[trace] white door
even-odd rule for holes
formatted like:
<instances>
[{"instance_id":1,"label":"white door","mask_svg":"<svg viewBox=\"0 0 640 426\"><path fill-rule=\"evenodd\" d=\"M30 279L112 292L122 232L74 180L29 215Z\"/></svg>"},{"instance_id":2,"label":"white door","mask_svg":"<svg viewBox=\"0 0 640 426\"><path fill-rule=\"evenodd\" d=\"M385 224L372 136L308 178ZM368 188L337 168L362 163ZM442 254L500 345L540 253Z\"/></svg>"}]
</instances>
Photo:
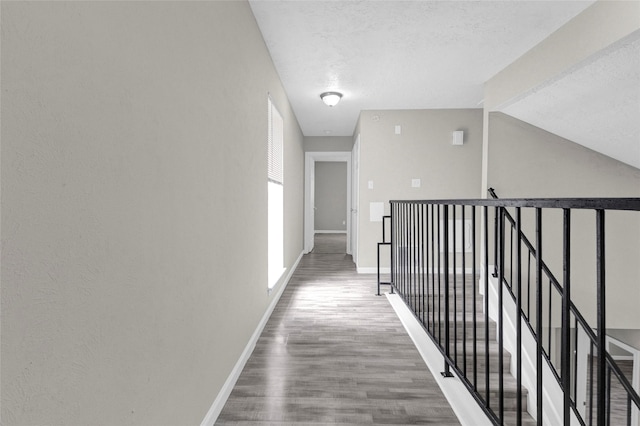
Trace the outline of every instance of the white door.
<instances>
[{"instance_id":1,"label":"white door","mask_svg":"<svg viewBox=\"0 0 640 426\"><path fill-rule=\"evenodd\" d=\"M352 152L352 176L351 183L352 187L351 196L351 242L350 247L353 260L356 265L358 264L358 214L359 192L359 157L360 135L358 135L354 144Z\"/></svg>"}]
</instances>

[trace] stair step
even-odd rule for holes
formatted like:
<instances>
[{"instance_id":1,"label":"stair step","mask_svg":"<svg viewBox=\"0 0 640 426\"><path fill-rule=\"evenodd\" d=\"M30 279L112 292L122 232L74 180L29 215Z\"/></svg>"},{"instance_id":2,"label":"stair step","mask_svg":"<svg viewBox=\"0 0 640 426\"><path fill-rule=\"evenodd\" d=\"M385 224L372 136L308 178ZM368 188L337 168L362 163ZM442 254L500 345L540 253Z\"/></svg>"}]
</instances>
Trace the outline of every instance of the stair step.
<instances>
[{"instance_id":1,"label":"stair step","mask_svg":"<svg viewBox=\"0 0 640 426\"><path fill-rule=\"evenodd\" d=\"M472 324L474 317L473 312L470 310L464 314L460 311L454 311L453 305L450 305L449 320L450 323L456 322L461 323L464 321ZM426 320L433 321L433 306L419 305L415 305L409 302L408 305L414 312L418 312L421 317L423 314ZM445 316L444 314L445 306L440 306L442 313L438 318L438 307L436 304L435 309L435 322L441 321L444 324ZM476 311L475 317L476 323L481 323L485 320L483 311L480 309Z\"/></svg>"},{"instance_id":2,"label":"stair step","mask_svg":"<svg viewBox=\"0 0 640 426\"><path fill-rule=\"evenodd\" d=\"M476 358L476 365L478 370L478 374L484 374L487 364L485 355L482 348ZM489 373L497 373L499 366L498 352L492 353L490 352L489 357ZM456 361L456 365L462 370L464 367L464 360L462 350L459 349L456 357L452 349L450 349L450 357ZM503 356L503 367L502 369L504 373L509 373L510 369L510 360L511 356L506 350ZM467 353L466 360L467 374L472 374L473 368L473 355L469 350Z\"/></svg>"},{"instance_id":3,"label":"stair step","mask_svg":"<svg viewBox=\"0 0 640 426\"><path fill-rule=\"evenodd\" d=\"M455 288L453 275L449 275L449 324L450 344L449 349L451 358L455 360L459 369L463 371L464 365L463 348L466 344L466 377L473 384L473 348L474 312L475 307L475 326L478 352L476 360L476 385L479 393L486 401L485 376L486 359L485 352L485 332L484 297L477 293L480 289L479 278L468 274L463 284L461 275L457 275ZM435 325L431 322L433 318L431 310L433 305L438 313L438 304L443 311L446 299L444 292L444 275L440 275L440 292L438 292L438 275L435 276L435 292L431 293L431 276L425 276L425 294L408 298L407 303L413 308L418 307L428 321L431 331L437 339L439 333L444 344L445 329L444 318L435 317ZM503 383L504 425L516 425L517 392L516 380L510 373L511 354L504 349L503 354ZM499 353L497 341L497 329L494 321L489 320L489 349L488 353L489 369L489 403L494 411L498 411L499 383ZM521 387L522 425L532 426L537 424L526 411L528 390ZM473 279L476 279L476 295L473 291ZM465 315L461 312L464 300Z\"/></svg>"},{"instance_id":4,"label":"stair step","mask_svg":"<svg viewBox=\"0 0 640 426\"><path fill-rule=\"evenodd\" d=\"M510 374L504 374L503 379L504 411L515 411L517 408L517 395L515 379ZM497 411L499 403L499 379L497 374L490 374L489 387L489 403L492 408ZM479 376L477 382L477 389L479 394L486 399L486 391L484 377L486 376ZM526 412L527 406L527 400L528 392L526 388L521 387L521 398L522 410ZM469 377L470 381L472 382L473 378Z\"/></svg>"},{"instance_id":5,"label":"stair step","mask_svg":"<svg viewBox=\"0 0 640 426\"><path fill-rule=\"evenodd\" d=\"M483 312L484 304L484 300L481 298L476 299L475 301L471 298L466 299L464 305L462 298L456 299L449 297L449 307L453 310L454 305L459 311L463 311L463 305L466 312L472 312L474 309L478 312ZM443 296L427 296L419 298L409 298L405 301L413 306L418 306L431 307L435 306L436 308L439 306L444 310L446 298Z\"/></svg>"},{"instance_id":6,"label":"stair step","mask_svg":"<svg viewBox=\"0 0 640 426\"><path fill-rule=\"evenodd\" d=\"M456 341L452 341L449 346L449 355L455 362L459 369L464 370L466 360L466 371L469 376L473 375L474 362L473 349L473 345L472 341L465 341L460 340ZM499 349L498 344L494 341L489 341L488 359L489 365L489 372L497 374L499 366ZM484 374L487 364L487 357L485 351L485 341L478 341L476 357L475 361L479 376ZM503 372L509 373L510 369L511 356L510 352L504 350L502 359L503 363ZM444 335L442 335L442 346L444 349ZM464 348L466 343L466 355ZM436 334L436 345L438 343Z\"/></svg>"},{"instance_id":7,"label":"stair step","mask_svg":"<svg viewBox=\"0 0 640 426\"><path fill-rule=\"evenodd\" d=\"M465 340L468 346L473 345L473 338L474 324L468 317L466 322L458 321L457 323L451 322L449 330L450 330L451 339L457 338L460 341ZM483 342L485 339L485 325L484 321L477 321L475 325L476 338L477 342ZM489 341L497 341L497 332L495 324L492 320L489 326ZM443 336L445 332L445 326L443 323L439 328L437 322L434 330L437 334L439 329Z\"/></svg>"},{"instance_id":8,"label":"stair step","mask_svg":"<svg viewBox=\"0 0 640 426\"><path fill-rule=\"evenodd\" d=\"M423 287L421 283L413 286L408 286L413 296L417 297L424 296L445 296L445 288L442 284L438 290L438 286L432 287L430 282L428 286L426 282ZM456 296L461 298L465 296L471 299L474 294L471 286L463 286L450 284L449 289L449 294L451 297ZM480 298L484 297L479 293L479 286L476 286L476 292L475 294L476 298Z\"/></svg>"},{"instance_id":9,"label":"stair step","mask_svg":"<svg viewBox=\"0 0 640 426\"><path fill-rule=\"evenodd\" d=\"M505 410L504 417L504 426L514 426L517 424L516 411L509 411ZM522 426L536 426L537 422L526 412L522 412Z\"/></svg>"}]
</instances>

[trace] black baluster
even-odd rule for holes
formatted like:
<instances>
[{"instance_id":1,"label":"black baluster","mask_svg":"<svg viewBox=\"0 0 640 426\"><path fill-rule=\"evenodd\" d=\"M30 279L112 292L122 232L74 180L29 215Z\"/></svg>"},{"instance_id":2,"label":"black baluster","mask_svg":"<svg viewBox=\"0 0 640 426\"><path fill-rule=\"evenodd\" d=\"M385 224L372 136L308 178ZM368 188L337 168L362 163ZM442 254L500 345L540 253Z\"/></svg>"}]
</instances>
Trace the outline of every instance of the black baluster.
<instances>
[{"instance_id":1,"label":"black baluster","mask_svg":"<svg viewBox=\"0 0 640 426\"><path fill-rule=\"evenodd\" d=\"M536 208L536 335L537 349L536 347L537 397L537 425L542 426L543 389L542 370L543 366L542 361L543 354L542 339L543 326L542 321L542 231L542 213L541 208Z\"/></svg>"},{"instance_id":2,"label":"black baluster","mask_svg":"<svg viewBox=\"0 0 640 426\"><path fill-rule=\"evenodd\" d=\"M516 282L517 286L516 297L517 306L516 327L516 385L517 389L516 414L516 426L522 426L522 334L522 278L521 274L522 260L522 250L521 237L522 233L521 208L517 206L515 214L517 240L516 251Z\"/></svg>"},{"instance_id":3,"label":"black baluster","mask_svg":"<svg viewBox=\"0 0 640 426\"><path fill-rule=\"evenodd\" d=\"M597 382L597 396L598 406L597 413L598 425L604 425L605 417L605 401L606 379L605 375L606 371L605 356L606 330L606 313L605 304L606 300L605 281L605 217L604 210L596 210L596 235L597 283L597 338L598 362L597 373L598 377Z\"/></svg>"},{"instance_id":4,"label":"black baluster","mask_svg":"<svg viewBox=\"0 0 640 426\"><path fill-rule=\"evenodd\" d=\"M571 356L570 333L570 253L571 226L570 219L571 212L570 209L564 209L563 222L563 282L562 303L561 362L561 369L564 394L564 426L570 426L570 411L571 397L570 393L571 385L571 377L570 364Z\"/></svg>"},{"instance_id":5,"label":"black baluster","mask_svg":"<svg viewBox=\"0 0 640 426\"><path fill-rule=\"evenodd\" d=\"M450 325L449 317L450 313L449 308L449 259L448 228L448 205L444 204L443 207L443 227L444 241L443 239L444 260L443 271L444 269L445 313L445 361L444 370L441 374L445 377L452 377L453 375L450 371L449 361L450 359Z\"/></svg>"}]
</instances>

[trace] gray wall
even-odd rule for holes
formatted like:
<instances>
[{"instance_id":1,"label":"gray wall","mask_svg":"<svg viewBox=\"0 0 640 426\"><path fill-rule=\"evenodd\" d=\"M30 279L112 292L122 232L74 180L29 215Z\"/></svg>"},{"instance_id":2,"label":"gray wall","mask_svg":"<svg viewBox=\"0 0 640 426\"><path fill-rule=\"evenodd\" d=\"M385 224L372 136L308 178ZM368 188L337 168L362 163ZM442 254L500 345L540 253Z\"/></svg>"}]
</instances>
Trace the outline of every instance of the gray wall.
<instances>
[{"instance_id":1,"label":"gray wall","mask_svg":"<svg viewBox=\"0 0 640 426\"><path fill-rule=\"evenodd\" d=\"M351 152L353 147L354 141L353 137L339 137L335 136L333 137L329 136L325 137L312 137L304 136L304 148L305 152Z\"/></svg>"},{"instance_id":2,"label":"gray wall","mask_svg":"<svg viewBox=\"0 0 640 426\"><path fill-rule=\"evenodd\" d=\"M620 1L597 1L533 48L484 83L484 120L482 194L486 194L490 152L492 148L488 133L489 129L489 113L500 111L523 98L552 83L557 79L583 65L630 35L640 30L640 3Z\"/></svg>"},{"instance_id":3,"label":"gray wall","mask_svg":"<svg viewBox=\"0 0 640 426\"><path fill-rule=\"evenodd\" d=\"M2 246L1 293L2 424L7 425L67 424L154 425L200 424L273 298L267 293L267 165L266 161L267 93L271 95L285 120L285 264L290 268L302 251L303 209L303 138L248 4L244 2L2 2L1 209Z\"/></svg>"},{"instance_id":4,"label":"gray wall","mask_svg":"<svg viewBox=\"0 0 640 426\"><path fill-rule=\"evenodd\" d=\"M490 118L489 137L491 142L488 172L488 184L495 188L500 198L613 197L640 197L640 170L613 159L501 113L491 113ZM636 214L617 212L607 214L607 277L608 327L640 329L640 316L628 314L636 311L640 294L640 265L637 256L640 251L640 217ZM595 325L595 220L594 213L574 211L572 215L572 299L591 323ZM543 248L545 261L559 279L562 275L561 211L552 211L543 216L543 229L546 230ZM528 221L525 225L525 231L532 241L534 237L533 212L525 211L522 216Z\"/></svg>"},{"instance_id":5,"label":"gray wall","mask_svg":"<svg viewBox=\"0 0 640 426\"><path fill-rule=\"evenodd\" d=\"M385 202L385 214L389 213L389 200L402 199L477 198L480 186L482 137L482 109L450 109L446 110L402 110L362 111L357 129L361 134L359 188L359 203L358 268L374 268L376 264L376 243L382 239L382 223L370 221L370 202ZM452 131L464 130L464 146L452 146ZM411 188L411 179L421 179L421 188ZM395 135L395 125L401 125L401 135ZM368 189L368 181L373 181L373 189Z\"/></svg>"},{"instance_id":6,"label":"gray wall","mask_svg":"<svg viewBox=\"0 0 640 426\"><path fill-rule=\"evenodd\" d=\"M501 197L638 197L640 193L640 171L551 134L504 115L494 113L516 102L594 57L640 29L638 2L609 2L597 1L542 42L508 66L485 83L484 101L483 176L482 195L488 186L494 186ZM640 224L636 214L615 213L607 215L607 328L626 342L637 346L640 341L640 316L628 314L637 311L637 302L640 298L640 263L636 260L640 248ZM592 325L595 317L594 253L593 242L594 219L592 214L579 212L572 215L575 228L572 234L572 281L578 290L572 292L572 297ZM543 249L549 256L547 260L555 272L562 270L558 255L561 245L557 239L548 238ZM560 228L560 214L551 212L543 220L543 228L557 232Z\"/></svg>"},{"instance_id":7,"label":"gray wall","mask_svg":"<svg viewBox=\"0 0 640 426\"><path fill-rule=\"evenodd\" d=\"M331 230L346 231L347 197L347 162L315 162L315 212L314 219L316 231L326 231Z\"/></svg>"}]
</instances>

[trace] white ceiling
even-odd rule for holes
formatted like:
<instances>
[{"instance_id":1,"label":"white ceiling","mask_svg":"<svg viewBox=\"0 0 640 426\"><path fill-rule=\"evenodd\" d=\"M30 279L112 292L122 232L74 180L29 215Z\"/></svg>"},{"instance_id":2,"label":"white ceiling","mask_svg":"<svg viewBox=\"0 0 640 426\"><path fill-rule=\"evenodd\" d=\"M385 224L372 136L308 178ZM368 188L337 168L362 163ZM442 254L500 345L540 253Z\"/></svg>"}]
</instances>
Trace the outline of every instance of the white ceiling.
<instances>
[{"instance_id":1,"label":"white ceiling","mask_svg":"<svg viewBox=\"0 0 640 426\"><path fill-rule=\"evenodd\" d=\"M485 82L593 3L593 1L356 1L352 0L296 1L249 0L250 4L295 113L305 136L352 136L360 110L378 109L481 108ZM638 42L634 42L609 52L509 106L505 111L523 120L618 159L639 157L637 163L621 160L640 168L639 97L636 83L640 77ZM615 103L618 111L622 100L628 113L601 115L603 108L589 109L591 96L596 96L599 101ZM323 91L339 91L345 95L337 106L329 108L318 98ZM611 144L611 120L619 124L620 136L617 142ZM610 146L624 146L608 151L597 146L604 136ZM570 108L573 116L569 121L557 119ZM637 151L628 151L633 144Z\"/></svg>"},{"instance_id":2,"label":"white ceiling","mask_svg":"<svg viewBox=\"0 0 640 426\"><path fill-rule=\"evenodd\" d=\"M624 41L604 50L581 66L570 71L542 87L537 88L517 102L504 108L503 112L524 121L640 169L640 30Z\"/></svg>"}]
</instances>

